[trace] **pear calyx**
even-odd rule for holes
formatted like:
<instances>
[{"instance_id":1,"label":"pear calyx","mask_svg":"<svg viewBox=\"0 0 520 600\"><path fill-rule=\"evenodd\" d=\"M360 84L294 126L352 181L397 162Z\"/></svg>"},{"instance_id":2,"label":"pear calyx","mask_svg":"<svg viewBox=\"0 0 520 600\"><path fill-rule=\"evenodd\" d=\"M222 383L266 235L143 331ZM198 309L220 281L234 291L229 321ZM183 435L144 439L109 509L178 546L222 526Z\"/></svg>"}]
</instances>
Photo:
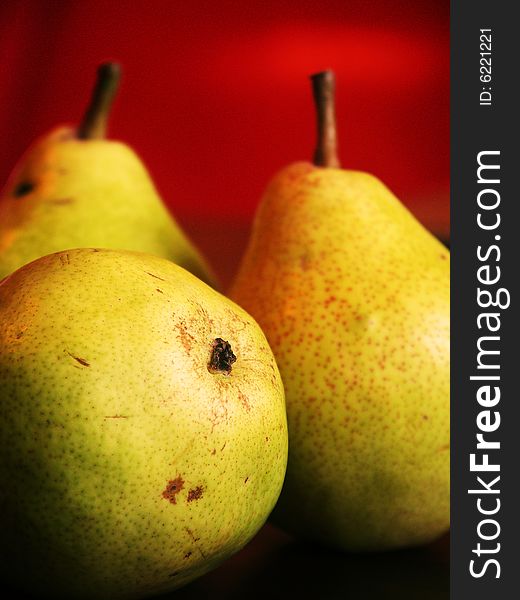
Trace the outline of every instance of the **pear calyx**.
<instances>
[{"instance_id":1,"label":"pear calyx","mask_svg":"<svg viewBox=\"0 0 520 600\"><path fill-rule=\"evenodd\" d=\"M340 168L340 162L338 157L337 142L337 134L335 110L335 79L334 72L330 70L326 70L310 76L312 86L317 118L317 143L314 153L313 162L316 166L332 168Z\"/></svg>"},{"instance_id":2,"label":"pear calyx","mask_svg":"<svg viewBox=\"0 0 520 600\"><path fill-rule=\"evenodd\" d=\"M226 341L221 338L216 338L213 343L212 348L212 352L208 366L208 370L212 373L219 373L229 375L232 369L232 364L236 361L236 357L232 350L231 346L228 341Z\"/></svg>"},{"instance_id":3,"label":"pear calyx","mask_svg":"<svg viewBox=\"0 0 520 600\"><path fill-rule=\"evenodd\" d=\"M80 124L77 131L77 137L80 139L105 139L109 112L118 88L121 72L121 68L119 64L114 62L107 62L102 64L98 67L97 74L97 78L88 107Z\"/></svg>"}]
</instances>

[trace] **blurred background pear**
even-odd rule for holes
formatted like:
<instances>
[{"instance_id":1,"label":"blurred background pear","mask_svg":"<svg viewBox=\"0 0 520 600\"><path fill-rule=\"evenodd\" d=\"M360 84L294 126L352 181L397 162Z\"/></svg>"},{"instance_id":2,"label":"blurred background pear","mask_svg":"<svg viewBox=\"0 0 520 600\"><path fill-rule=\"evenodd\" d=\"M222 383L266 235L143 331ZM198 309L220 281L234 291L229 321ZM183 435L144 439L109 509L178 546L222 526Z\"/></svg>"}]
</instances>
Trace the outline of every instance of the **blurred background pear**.
<instances>
[{"instance_id":1,"label":"blurred background pear","mask_svg":"<svg viewBox=\"0 0 520 600\"><path fill-rule=\"evenodd\" d=\"M79 247L95 247L141 251L166 258L185 268L206 282L215 285L215 279L205 260L183 232L162 201L146 168L135 152L126 144L106 139L107 119L120 77L120 66L109 62L99 66L97 82L89 105L79 128L59 127L36 142L22 157L8 181L0 199L0 278L37 258L57 251Z\"/></svg>"}]
</instances>

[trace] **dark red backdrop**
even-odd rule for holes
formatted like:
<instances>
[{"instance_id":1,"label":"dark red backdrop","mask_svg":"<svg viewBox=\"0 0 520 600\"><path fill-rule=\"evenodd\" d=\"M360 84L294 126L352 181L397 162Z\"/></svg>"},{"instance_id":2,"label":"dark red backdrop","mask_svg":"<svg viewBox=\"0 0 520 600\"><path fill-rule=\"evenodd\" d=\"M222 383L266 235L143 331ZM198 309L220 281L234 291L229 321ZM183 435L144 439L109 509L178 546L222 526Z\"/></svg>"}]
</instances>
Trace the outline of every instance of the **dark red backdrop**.
<instances>
[{"instance_id":1,"label":"dark red backdrop","mask_svg":"<svg viewBox=\"0 0 520 600\"><path fill-rule=\"evenodd\" d=\"M0 3L0 145L0 181L4 181L18 156L34 138L60 122L77 121L87 100L97 64L108 57L120 60L124 68L124 78L112 119L111 135L132 144L144 159L170 208L193 231L207 222L247 227L262 189L275 171L286 163L311 156L314 134L314 119L307 74L330 66L337 72L339 130L343 165L373 172L383 179L424 222L445 236L448 229L449 153L449 1L445 0L300 0L199 1L137 0L126 2L99 0L55 1L5 0Z\"/></svg>"}]
</instances>

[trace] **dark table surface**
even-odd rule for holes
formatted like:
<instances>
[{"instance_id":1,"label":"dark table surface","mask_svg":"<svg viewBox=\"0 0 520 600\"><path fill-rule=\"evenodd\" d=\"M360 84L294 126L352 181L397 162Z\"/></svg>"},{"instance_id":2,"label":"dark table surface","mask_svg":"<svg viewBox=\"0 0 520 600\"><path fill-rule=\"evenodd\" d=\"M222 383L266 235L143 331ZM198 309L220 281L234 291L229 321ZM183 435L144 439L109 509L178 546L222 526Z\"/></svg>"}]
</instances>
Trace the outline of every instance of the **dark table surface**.
<instances>
[{"instance_id":1,"label":"dark table surface","mask_svg":"<svg viewBox=\"0 0 520 600\"><path fill-rule=\"evenodd\" d=\"M286 600L290 598L322 600L449 600L449 535L426 547L374 554L349 555L296 540L267 524L248 546L217 569L176 592L163 596L161 600L191 600L208 598L221 600L255 599Z\"/></svg>"}]
</instances>

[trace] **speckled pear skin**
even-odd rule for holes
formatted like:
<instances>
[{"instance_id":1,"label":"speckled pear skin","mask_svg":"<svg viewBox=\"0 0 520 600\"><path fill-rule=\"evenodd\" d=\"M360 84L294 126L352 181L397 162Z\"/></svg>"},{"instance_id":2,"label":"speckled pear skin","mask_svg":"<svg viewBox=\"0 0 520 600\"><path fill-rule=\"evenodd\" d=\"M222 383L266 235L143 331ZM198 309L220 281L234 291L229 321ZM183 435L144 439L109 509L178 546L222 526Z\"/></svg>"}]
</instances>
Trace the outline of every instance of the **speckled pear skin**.
<instances>
[{"instance_id":1,"label":"speckled pear skin","mask_svg":"<svg viewBox=\"0 0 520 600\"><path fill-rule=\"evenodd\" d=\"M256 217L253 232L230 296L257 319L273 350L285 385L289 432L289 462L282 494L272 519L291 532L350 551L375 551L423 544L441 535L449 526L449 254L445 247L426 231L379 180L365 173L320 167L302 161L280 171L266 191Z\"/></svg>"},{"instance_id":2,"label":"speckled pear skin","mask_svg":"<svg viewBox=\"0 0 520 600\"><path fill-rule=\"evenodd\" d=\"M142 162L130 147L120 142L103 139L77 139L75 129L63 127L55 130L36 142L20 160L0 197L0 279L25 264L50 253L77 247L97 247L145 252L166 258L185 268L215 288L215 278L202 256L187 238L164 205Z\"/></svg>"},{"instance_id":3,"label":"speckled pear skin","mask_svg":"<svg viewBox=\"0 0 520 600\"><path fill-rule=\"evenodd\" d=\"M239 307L178 266L159 258L138 253L82 249L49 255L24 267L2 281L0 288L0 566L2 581L35 593L70 599L139 598L178 587L210 570L247 543L266 520L281 490L287 459L287 429L283 387L272 352L257 323ZM236 357L230 375L207 370L216 338L229 342Z\"/></svg>"}]
</instances>

